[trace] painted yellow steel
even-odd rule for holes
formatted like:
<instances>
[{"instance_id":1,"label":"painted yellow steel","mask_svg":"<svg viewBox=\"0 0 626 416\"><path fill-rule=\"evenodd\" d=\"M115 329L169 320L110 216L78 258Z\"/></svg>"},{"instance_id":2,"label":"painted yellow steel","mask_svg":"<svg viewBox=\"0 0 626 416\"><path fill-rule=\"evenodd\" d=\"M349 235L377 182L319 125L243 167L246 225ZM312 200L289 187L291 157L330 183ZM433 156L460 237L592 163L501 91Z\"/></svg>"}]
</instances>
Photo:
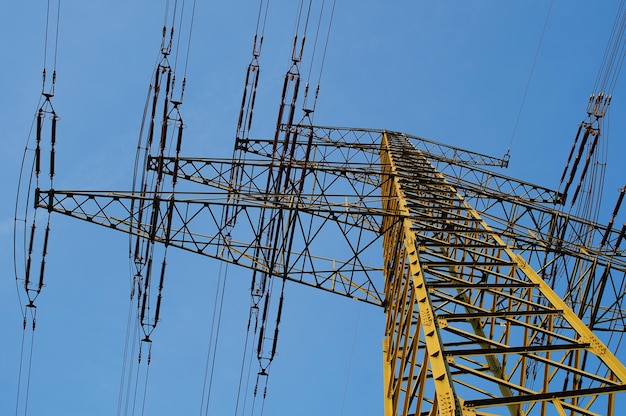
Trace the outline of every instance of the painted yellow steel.
<instances>
[{"instance_id":1,"label":"painted yellow steel","mask_svg":"<svg viewBox=\"0 0 626 416\"><path fill-rule=\"evenodd\" d=\"M433 399L433 409L440 415L455 415L459 407L455 400L454 389L443 354L434 312L427 291L417 253L418 249L415 245L415 238L405 197L398 182L398 176L394 163L388 152L383 151L380 158L384 169L388 169L383 174L385 203L396 205L386 207L401 212L402 220L394 227L383 227L391 230L390 235L400 233L402 253L393 250L387 244L390 237L385 238L384 261L385 267L394 261L391 257L401 255L407 262L397 263L402 270L398 269L396 277L402 281L398 286L387 280L385 292L388 299L392 299L399 304L387 306L388 317L397 316L398 321L388 319L385 343L388 349L385 358L385 377L393 376L392 380L385 379L385 415L407 414L411 400L410 393L419 381L413 372L415 367L406 362L409 356L406 352L410 345L416 346L422 330L425 338L427 360L434 382L436 395ZM399 371L403 371L403 367L409 365L409 377L394 377L398 360L401 365ZM405 298L410 284L412 288L410 299ZM404 289L400 297L394 289ZM394 325L404 330L404 332L396 332ZM425 401L426 397L420 394L419 401ZM414 322L414 312L418 313L416 322ZM390 338L394 336L398 338L393 342ZM400 348L400 337L404 343ZM398 311L392 306L400 307Z\"/></svg>"},{"instance_id":2,"label":"painted yellow steel","mask_svg":"<svg viewBox=\"0 0 626 416\"><path fill-rule=\"evenodd\" d=\"M384 218L383 256L384 260L386 328L383 343L384 415L483 415L507 413L513 415L581 415L614 414L614 393L626 391L626 368L530 265L503 240L407 140L386 132L382 138L381 157L383 209L395 213Z\"/></svg>"},{"instance_id":3,"label":"painted yellow steel","mask_svg":"<svg viewBox=\"0 0 626 416\"><path fill-rule=\"evenodd\" d=\"M542 292L552 303L562 309L564 317L575 329L580 337L580 341L590 344L587 350L600 358L613 372L620 380L626 380L626 367L607 347L580 319L566 304L525 261L522 257L518 256L511 252L510 254L512 258L517 258L518 266L525 275L531 280L539 285Z\"/></svg>"}]
</instances>

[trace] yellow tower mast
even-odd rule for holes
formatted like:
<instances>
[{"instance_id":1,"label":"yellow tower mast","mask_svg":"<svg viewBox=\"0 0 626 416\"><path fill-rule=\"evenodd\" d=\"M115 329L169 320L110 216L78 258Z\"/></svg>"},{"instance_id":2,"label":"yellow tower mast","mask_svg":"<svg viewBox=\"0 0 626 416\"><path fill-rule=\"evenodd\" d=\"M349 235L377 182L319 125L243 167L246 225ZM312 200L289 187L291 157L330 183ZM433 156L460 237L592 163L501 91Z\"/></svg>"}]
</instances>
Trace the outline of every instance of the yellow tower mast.
<instances>
[{"instance_id":1,"label":"yellow tower mast","mask_svg":"<svg viewBox=\"0 0 626 416\"><path fill-rule=\"evenodd\" d=\"M290 67L285 76L276 130L272 138L251 138L248 129L252 119L243 110L256 94L261 41L255 41L232 158L186 157L180 153L184 124L181 112L184 84L176 83L175 65L170 65L175 30L163 31L160 59L154 71L146 122L147 140L141 144L133 190L62 190L35 184L33 226L26 240L30 242L26 275L22 278L32 309L43 284L35 285L30 277L32 247L42 235L35 233L37 212L61 214L130 235L139 321L144 334L141 345L150 351L152 333L159 321L169 246L252 270L251 307L260 323L256 347L260 377L266 377L276 351L285 282L294 282L382 308L387 319L382 338L384 415L616 415L616 395L626 391L626 368L611 351L608 334L624 332L623 285L626 275L626 258L622 249L625 231L608 226L563 212L565 194L495 172L509 161L398 132L313 125L311 114L315 106L305 108L300 122L295 116L301 93L314 94L299 81L305 36L295 35ZM54 175L56 112L53 116L49 177ZM44 146L38 131L35 164L38 178ZM45 231L40 282L43 278L48 235ZM586 238L569 238L584 229Z\"/></svg>"}]
</instances>

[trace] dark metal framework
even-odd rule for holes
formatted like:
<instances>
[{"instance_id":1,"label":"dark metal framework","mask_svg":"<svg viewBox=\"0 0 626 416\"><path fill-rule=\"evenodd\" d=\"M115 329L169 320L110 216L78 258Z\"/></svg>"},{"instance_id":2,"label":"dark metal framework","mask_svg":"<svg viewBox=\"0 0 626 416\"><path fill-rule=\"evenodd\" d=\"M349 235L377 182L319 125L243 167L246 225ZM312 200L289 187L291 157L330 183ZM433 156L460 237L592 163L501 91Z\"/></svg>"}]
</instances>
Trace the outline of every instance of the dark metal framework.
<instances>
[{"instance_id":1,"label":"dark metal framework","mask_svg":"<svg viewBox=\"0 0 626 416\"><path fill-rule=\"evenodd\" d=\"M384 344L386 376L386 411L391 414L480 412L490 407L516 414L548 414L570 412L574 414L609 414L613 406L613 393L624 390L625 369L606 348L610 336L625 329L623 305L626 257L620 246L625 232L567 215L560 210L561 195L555 191L502 175L493 168L506 167L507 161L396 132L287 124L271 139L237 138L233 159L188 158L164 153L147 158L146 169L178 179L175 192L162 190L133 192L37 190L36 206L136 236L252 269L257 286L267 277L300 283L384 307L388 318ZM440 334L432 339L426 321ZM424 277L415 279L416 269Z\"/></svg>"}]
</instances>

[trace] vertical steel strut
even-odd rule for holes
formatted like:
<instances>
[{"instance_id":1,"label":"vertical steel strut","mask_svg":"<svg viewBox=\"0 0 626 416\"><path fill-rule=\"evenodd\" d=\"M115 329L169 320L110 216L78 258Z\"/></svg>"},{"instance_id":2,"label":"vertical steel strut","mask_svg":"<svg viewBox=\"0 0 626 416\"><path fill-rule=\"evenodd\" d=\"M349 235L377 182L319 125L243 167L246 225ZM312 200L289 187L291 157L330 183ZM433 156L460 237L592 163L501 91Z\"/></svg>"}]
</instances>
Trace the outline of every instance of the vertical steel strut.
<instances>
[{"instance_id":1,"label":"vertical steel strut","mask_svg":"<svg viewBox=\"0 0 626 416\"><path fill-rule=\"evenodd\" d=\"M383 242L387 325L383 342L385 405L385 415L439 414L450 415L493 413L517 415L528 414L613 414L613 393L626 390L626 369L570 308L531 267L484 222L478 212L466 203L457 191L405 137L384 133L381 154L383 175L390 179L383 182L382 194L389 210L400 210L404 216L403 222L387 228Z\"/></svg>"}]
</instances>

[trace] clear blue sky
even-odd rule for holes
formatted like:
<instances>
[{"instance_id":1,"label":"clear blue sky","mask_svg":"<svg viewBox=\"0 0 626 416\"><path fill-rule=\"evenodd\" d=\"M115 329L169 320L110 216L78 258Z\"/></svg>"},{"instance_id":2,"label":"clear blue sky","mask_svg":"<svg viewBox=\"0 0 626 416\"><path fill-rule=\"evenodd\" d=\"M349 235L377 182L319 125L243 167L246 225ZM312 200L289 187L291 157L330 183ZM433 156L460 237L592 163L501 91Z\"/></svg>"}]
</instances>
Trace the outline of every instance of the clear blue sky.
<instances>
[{"instance_id":1,"label":"clear blue sky","mask_svg":"<svg viewBox=\"0 0 626 416\"><path fill-rule=\"evenodd\" d=\"M513 133L550 1L337 1L315 121L323 125L381 128L405 132L488 154L504 155L513 137L508 175L549 187L556 187L579 122L583 119L619 1L555 0L517 130ZM59 116L56 189L128 190L132 182L132 170L143 105L160 39L164 3L146 0L97 2L63 1L59 38L58 79L54 103ZM128 301L129 271L126 235L55 215L48 259L47 284L38 302L38 325L33 362L29 415L110 415L116 412ZM382 310L294 284L288 286L278 356L273 366L265 415L359 414L382 413L381 343L384 319ZM0 34L4 47L0 69L2 126L0 232L0 414L14 414L21 335L21 318L12 265L13 215L19 165L40 92L46 1L5 1L0 4ZM230 157L246 67L249 61L258 1L236 1L198 2L183 115L188 126L182 153L195 156ZM198 414L218 263L172 250L161 325L157 328L146 415ZM296 1L271 1L261 66L262 72L254 135L268 137L273 133L283 77L288 65ZM217 385L211 404L212 414L231 414L240 364L238 351L243 341L249 301L249 271L230 267ZM626 91L619 81L612 104L604 223L626 178L624 166Z\"/></svg>"}]
</instances>

